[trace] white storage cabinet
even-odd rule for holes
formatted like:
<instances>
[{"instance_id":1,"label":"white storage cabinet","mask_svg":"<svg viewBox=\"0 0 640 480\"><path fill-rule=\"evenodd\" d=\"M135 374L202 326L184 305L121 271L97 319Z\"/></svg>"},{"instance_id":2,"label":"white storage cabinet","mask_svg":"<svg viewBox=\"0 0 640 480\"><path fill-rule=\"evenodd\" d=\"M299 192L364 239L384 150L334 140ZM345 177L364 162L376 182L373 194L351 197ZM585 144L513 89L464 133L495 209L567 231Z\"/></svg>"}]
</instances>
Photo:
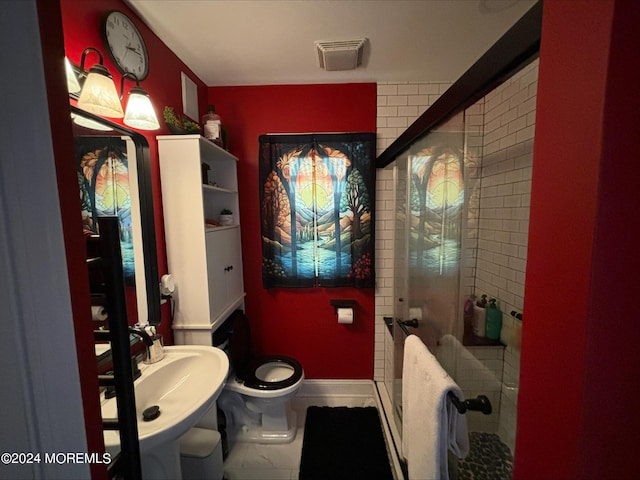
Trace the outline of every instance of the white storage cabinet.
<instances>
[{"instance_id":1,"label":"white storage cabinet","mask_svg":"<svg viewBox=\"0 0 640 480\"><path fill-rule=\"evenodd\" d=\"M157 137L159 152L166 243L169 271L173 274L177 286L175 312L173 324L175 344L190 344L211 345L211 335L234 310L243 306L245 296L242 271L241 239L237 182L237 158L228 152L199 135L168 135ZM207 220L219 221L221 209L230 209L234 216L234 224L230 226L211 226L206 224ZM203 184L202 164L208 165L208 185Z\"/></svg>"}]
</instances>

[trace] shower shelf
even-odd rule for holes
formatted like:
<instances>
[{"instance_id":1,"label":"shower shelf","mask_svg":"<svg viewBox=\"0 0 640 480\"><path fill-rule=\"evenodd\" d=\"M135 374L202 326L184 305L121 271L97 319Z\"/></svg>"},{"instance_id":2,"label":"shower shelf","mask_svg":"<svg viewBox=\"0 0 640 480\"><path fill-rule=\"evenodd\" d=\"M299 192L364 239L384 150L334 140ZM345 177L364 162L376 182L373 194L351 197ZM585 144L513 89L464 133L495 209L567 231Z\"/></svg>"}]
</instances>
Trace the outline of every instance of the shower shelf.
<instances>
[{"instance_id":1,"label":"shower shelf","mask_svg":"<svg viewBox=\"0 0 640 480\"><path fill-rule=\"evenodd\" d=\"M464 346L483 346L502 347L506 345L499 340L495 340L484 337L479 337L470 333L466 333L463 337L463 342L462 342Z\"/></svg>"},{"instance_id":2,"label":"shower shelf","mask_svg":"<svg viewBox=\"0 0 640 480\"><path fill-rule=\"evenodd\" d=\"M462 344L465 346L469 346L474 347L479 346L502 347L507 346L499 340L492 339L485 337L480 337L474 334L473 330L470 325L466 324L465 323Z\"/></svg>"}]
</instances>

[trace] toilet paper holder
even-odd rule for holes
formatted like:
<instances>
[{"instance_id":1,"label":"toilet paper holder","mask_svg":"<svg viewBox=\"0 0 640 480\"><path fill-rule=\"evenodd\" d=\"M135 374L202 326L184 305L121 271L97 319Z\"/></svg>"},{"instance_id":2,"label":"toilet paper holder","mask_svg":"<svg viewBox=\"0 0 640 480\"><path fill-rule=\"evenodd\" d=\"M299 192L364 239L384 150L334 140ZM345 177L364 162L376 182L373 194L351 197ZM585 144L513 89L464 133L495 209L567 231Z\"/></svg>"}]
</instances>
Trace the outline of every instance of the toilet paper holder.
<instances>
[{"instance_id":1,"label":"toilet paper holder","mask_svg":"<svg viewBox=\"0 0 640 480\"><path fill-rule=\"evenodd\" d=\"M354 320L354 307L356 304L355 300L345 299L335 299L330 301L331 305L334 306L336 315L338 319L338 323L347 325L349 324L353 324Z\"/></svg>"},{"instance_id":2,"label":"toilet paper holder","mask_svg":"<svg viewBox=\"0 0 640 480\"><path fill-rule=\"evenodd\" d=\"M354 308L357 304L356 300L350 299L332 299L331 301L330 299L330 303L335 309L337 314L338 309L341 308Z\"/></svg>"}]
</instances>

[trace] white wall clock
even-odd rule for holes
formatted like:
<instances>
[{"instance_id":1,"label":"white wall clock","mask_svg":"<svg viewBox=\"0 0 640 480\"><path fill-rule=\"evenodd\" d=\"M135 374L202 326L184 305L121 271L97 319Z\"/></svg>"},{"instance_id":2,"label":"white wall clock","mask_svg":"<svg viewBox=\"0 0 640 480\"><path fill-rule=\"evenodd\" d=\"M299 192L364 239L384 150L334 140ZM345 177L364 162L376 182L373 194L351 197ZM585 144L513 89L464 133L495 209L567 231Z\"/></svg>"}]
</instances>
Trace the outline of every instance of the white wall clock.
<instances>
[{"instance_id":1,"label":"white wall clock","mask_svg":"<svg viewBox=\"0 0 640 480\"><path fill-rule=\"evenodd\" d=\"M147 50L142 36L131 19L123 13L118 11L111 11L105 18L103 24L103 38L109 55L116 66L121 73L132 73L141 81L148 75L149 63Z\"/></svg>"}]
</instances>

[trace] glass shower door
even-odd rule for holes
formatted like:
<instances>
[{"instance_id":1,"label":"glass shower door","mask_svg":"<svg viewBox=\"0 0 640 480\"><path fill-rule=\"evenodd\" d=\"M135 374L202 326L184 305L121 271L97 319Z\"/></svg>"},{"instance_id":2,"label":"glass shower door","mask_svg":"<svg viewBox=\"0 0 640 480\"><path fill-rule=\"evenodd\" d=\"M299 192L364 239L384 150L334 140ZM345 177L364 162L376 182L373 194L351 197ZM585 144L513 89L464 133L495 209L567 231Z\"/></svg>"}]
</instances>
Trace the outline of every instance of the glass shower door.
<instances>
[{"instance_id":1,"label":"glass shower door","mask_svg":"<svg viewBox=\"0 0 640 480\"><path fill-rule=\"evenodd\" d=\"M460 327L458 320L460 273L461 231L464 202L463 160L464 148L464 114L460 113L429 133L396 159L395 182L396 219L395 238L395 282L394 329L393 334L395 346L393 395L396 423L401 430L401 411L402 369L405 337L409 334L416 334L435 355L440 340L446 335L457 334Z\"/></svg>"}]
</instances>

